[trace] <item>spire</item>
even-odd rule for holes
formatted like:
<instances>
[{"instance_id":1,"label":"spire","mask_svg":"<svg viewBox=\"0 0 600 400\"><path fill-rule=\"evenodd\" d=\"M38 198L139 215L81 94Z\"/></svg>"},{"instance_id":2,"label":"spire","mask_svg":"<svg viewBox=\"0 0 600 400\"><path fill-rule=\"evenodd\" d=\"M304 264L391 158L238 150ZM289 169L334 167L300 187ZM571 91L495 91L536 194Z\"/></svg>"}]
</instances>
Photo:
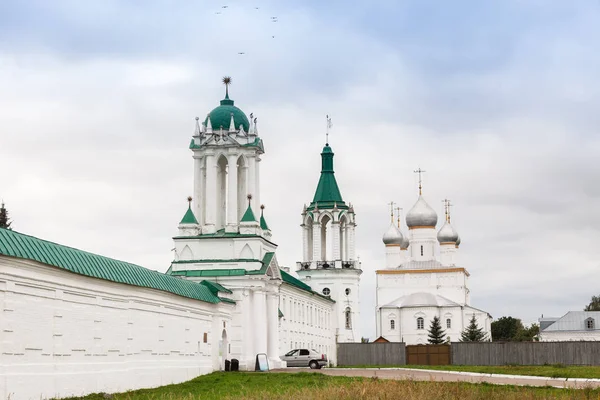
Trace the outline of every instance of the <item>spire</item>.
<instances>
[{"instance_id":1,"label":"spire","mask_svg":"<svg viewBox=\"0 0 600 400\"><path fill-rule=\"evenodd\" d=\"M231 117L230 121L229 132L231 133L236 131L234 118L234 114L232 113L231 112Z\"/></svg>"},{"instance_id":2,"label":"spire","mask_svg":"<svg viewBox=\"0 0 600 400\"><path fill-rule=\"evenodd\" d=\"M206 133L211 134L213 133L211 121L210 114L207 115L206 124Z\"/></svg>"},{"instance_id":3,"label":"spire","mask_svg":"<svg viewBox=\"0 0 600 400\"><path fill-rule=\"evenodd\" d=\"M219 103L222 105L234 105L234 101L229 98L228 88L232 81L230 76L226 76L222 78L222 82L226 87L226 91L225 98Z\"/></svg>"},{"instance_id":4,"label":"spire","mask_svg":"<svg viewBox=\"0 0 600 400\"><path fill-rule=\"evenodd\" d=\"M200 127L199 121L199 117L195 117L196 124L195 125L194 137L200 136L202 131Z\"/></svg>"},{"instance_id":5,"label":"spire","mask_svg":"<svg viewBox=\"0 0 600 400\"><path fill-rule=\"evenodd\" d=\"M347 206L343 200L334 174L333 159L334 154L330 146L326 144L321 153L322 164L321 173L317 188L312 202L310 205L309 210L311 210L317 206L322 209L332 209L336 204L339 209L347 209Z\"/></svg>"},{"instance_id":6,"label":"spire","mask_svg":"<svg viewBox=\"0 0 600 400\"><path fill-rule=\"evenodd\" d=\"M191 206L192 197L190 196L187 198L188 202L188 209L181 221L180 224L198 224L198 222L192 211Z\"/></svg>"},{"instance_id":7,"label":"spire","mask_svg":"<svg viewBox=\"0 0 600 400\"><path fill-rule=\"evenodd\" d=\"M254 214L251 207L251 203L252 195L248 193L247 197L248 201L248 207L241 220L241 222L257 222Z\"/></svg>"},{"instance_id":8,"label":"spire","mask_svg":"<svg viewBox=\"0 0 600 400\"><path fill-rule=\"evenodd\" d=\"M401 211L404 210L400 207L396 207L397 215L397 224L398 228L401 228Z\"/></svg>"},{"instance_id":9,"label":"spire","mask_svg":"<svg viewBox=\"0 0 600 400\"><path fill-rule=\"evenodd\" d=\"M443 202L444 203L445 215L446 222L450 223L450 211L451 203L449 199L444 199Z\"/></svg>"},{"instance_id":10,"label":"spire","mask_svg":"<svg viewBox=\"0 0 600 400\"><path fill-rule=\"evenodd\" d=\"M265 208L264 204L260 206L261 210L260 225L261 229L267 231L265 230L270 230L268 226L264 217L264 208Z\"/></svg>"}]
</instances>

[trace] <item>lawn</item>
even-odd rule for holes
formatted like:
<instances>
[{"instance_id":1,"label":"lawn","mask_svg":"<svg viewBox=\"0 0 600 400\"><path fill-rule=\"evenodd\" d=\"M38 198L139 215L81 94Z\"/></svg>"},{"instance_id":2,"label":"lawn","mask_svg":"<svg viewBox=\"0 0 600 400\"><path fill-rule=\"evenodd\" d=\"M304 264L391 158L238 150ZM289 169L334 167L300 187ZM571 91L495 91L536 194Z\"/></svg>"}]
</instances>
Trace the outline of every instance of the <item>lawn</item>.
<instances>
[{"instance_id":1,"label":"lawn","mask_svg":"<svg viewBox=\"0 0 600 400\"><path fill-rule=\"evenodd\" d=\"M591 378L600 379L600 366L566 366L559 364L554 365L530 366L515 365L497 366L467 366L457 365L435 366L402 365L400 366L363 366L341 367L344 368L404 368L425 369L455 371L471 372L491 374L500 374L519 375L538 376L560 378Z\"/></svg>"},{"instance_id":2,"label":"lawn","mask_svg":"<svg viewBox=\"0 0 600 400\"><path fill-rule=\"evenodd\" d=\"M600 390L584 389L580 390L570 389L539 388L462 383L382 380L370 378L354 378L329 376L317 373L231 373L218 372L203 376L181 384L165 386L159 388L132 391L113 395L95 394L77 399L88 400L130 400L223 399L325 399L329 400L372 399L401 399L405 400L428 399L444 400L455 399L516 400L539 399L600 399Z\"/></svg>"}]
</instances>

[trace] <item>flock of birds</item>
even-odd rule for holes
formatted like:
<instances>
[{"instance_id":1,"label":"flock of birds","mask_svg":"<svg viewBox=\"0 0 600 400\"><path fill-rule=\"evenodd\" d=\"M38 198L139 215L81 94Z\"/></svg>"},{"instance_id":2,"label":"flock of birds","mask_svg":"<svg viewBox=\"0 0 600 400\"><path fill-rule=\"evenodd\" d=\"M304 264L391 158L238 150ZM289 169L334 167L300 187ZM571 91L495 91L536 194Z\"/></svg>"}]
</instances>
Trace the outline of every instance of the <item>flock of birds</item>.
<instances>
[{"instance_id":1,"label":"flock of birds","mask_svg":"<svg viewBox=\"0 0 600 400\"><path fill-rule=\"evenodd\" d=\"M223 10L229 8L229 6L228 5L225 5L221 6L221 11L216 11L215 14L219 15L223 13L222 9ZM276 16L271 16L270 19L272 23L277 23L278 21L278 17ZM242 51L237 53L239 55L245 55L246 53ZM259 7L254 7L255 10L259 10L261 8ZM275 35L271 35L271 38L274 39L275 37Z\"/></svg>"}]
</instances>

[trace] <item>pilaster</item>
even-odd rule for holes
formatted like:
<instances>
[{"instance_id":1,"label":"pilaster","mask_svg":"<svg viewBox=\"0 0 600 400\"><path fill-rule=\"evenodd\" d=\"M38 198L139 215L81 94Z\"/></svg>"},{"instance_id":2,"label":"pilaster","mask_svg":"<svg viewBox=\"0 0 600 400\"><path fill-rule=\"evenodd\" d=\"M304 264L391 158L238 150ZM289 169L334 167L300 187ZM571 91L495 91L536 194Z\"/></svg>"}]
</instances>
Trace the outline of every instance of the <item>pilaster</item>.
<instances>
[{"instance_id":1,"label":"pilaster","mask_svg":"<svg viewBox=\"0 0 600 400\"><path fill-rule=\"evenodd\" d=\"M206 154L206 175L205 198L205 222L204 220L205 227L203 227L203 233L212 233L216 232L217 204L217 167L214 154Z\"/></svg>"},{"instance_id":2,"label":"pilaster","mask_svg":"<svg viewBox=\"0 0 600 400\"><path fill-rule=\"evenodd\" d=\"M333 260L339 260L341 259L340 242L340 222L338 221L333 221L331 227L332 225L332 229L333 251Z\"/></svg>"},{"instance_id":3,"label":"pilaster","mask_svg":"<svg viewBox=\"0 0 600 400\"><path fill-rule=\"evenodd\" d=\"M237 190L238 184L237 180L238 176L237 165L237 154L230 154L228 157L228 169L227 173L228 185L226 227L227 232L238 232L238 205L237 203L238 199Z\"/></svg>"},{"instance_id":4,"label":"pilaster","mask_svg":"<svg viewBox=\"0 0 600 400\"><path fill-rule=\"evenodd\" d=\"M253 322L252 326L255 334L254 339L255 355L261 353L268 354L268 341L266 311L266 292L261 288L253 290Z\"/></svg>"},{"instance_id":5,"label":"pilaster","mask_svg":"<svg viewBox=\"0 0 600 400\"><path fill-rule=\"evenodd\" d=\"M204 214L203 210L205 198L204 192L205 194L204 169L204 158L198 154L194 154L193 158L194 160L194 192L193 196L194 206L193 208L194 214L200 225L204 225Z\"/></svg>"},{"instance_id":6,"label":"pilaster","mask_svg":"<svg viewBox=\"0 0 600 400\"><path fill-rule=\"evenodd\" d=\"M317 216L315 214L315 222L313 222L313 260L310 261L321 261L322 259L321 244L321 224L317 222L316 221Z\"/></svg>"}]
</instances>

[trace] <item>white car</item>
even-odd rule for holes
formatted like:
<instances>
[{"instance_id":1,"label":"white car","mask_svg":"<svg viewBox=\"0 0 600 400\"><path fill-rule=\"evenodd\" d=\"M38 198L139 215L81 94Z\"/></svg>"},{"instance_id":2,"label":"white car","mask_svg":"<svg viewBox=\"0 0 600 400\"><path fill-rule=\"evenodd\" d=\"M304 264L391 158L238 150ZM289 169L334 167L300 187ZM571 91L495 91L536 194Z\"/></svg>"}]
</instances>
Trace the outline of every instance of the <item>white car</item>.
<instances>
[{"instance_id":1,"label":"white car","mask_svg":"<svg viewBox=\"0 0 600 400\"><path fill-rule=\"evenodd\" d=\"M287 367L309 367L312 369L319 369L327 365L327 355L320 353L313 349L294 349L279 358L287 362Z\"/></svg>"}]
</instances>

